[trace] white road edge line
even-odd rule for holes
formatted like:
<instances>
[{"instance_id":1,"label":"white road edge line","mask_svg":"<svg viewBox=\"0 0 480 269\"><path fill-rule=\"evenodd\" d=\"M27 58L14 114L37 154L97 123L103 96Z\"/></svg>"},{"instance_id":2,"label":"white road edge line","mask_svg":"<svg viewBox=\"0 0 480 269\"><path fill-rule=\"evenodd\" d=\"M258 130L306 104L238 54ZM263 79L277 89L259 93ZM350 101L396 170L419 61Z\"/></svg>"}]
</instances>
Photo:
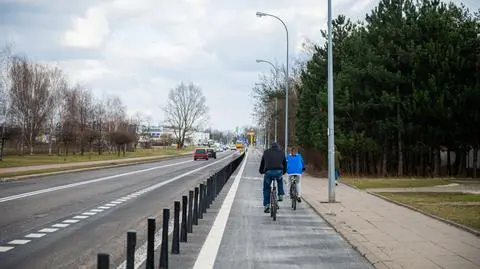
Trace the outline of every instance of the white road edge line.
<instances>
[{"instance_id":1,"label":"white road edge line","mask_svg":"<svg viewBox=\"0 0 480 269\"><path fill-rule=\"evenodd\" d=\"M50 233L55 232L59 229L57 228L45 228L38 231L40 233Z\"/></svg>"},{"instance_id":2,"label":"white road edge line","mask_svg":"<svg viewBox=\"0 0 480 269\"><path fill-rule=\"evenodd\" d=\"M52 192L54 191L66 189L93 183L103 181L110 179L117 178L130 175L146 172L154 170L178 165L186 163L193 162L193 159L188 161L180 162L171 164L154 167L146 169L138 170L120 174L90 180L54 187L44 189L20 194L6 197L0 198L0 203L15 200L32 196L40 194Z\"/></svg>"},{"instance_id":3,"label":"white road edge line","mask_svg":"<svg viewBox=\"0 0 480 269\"><path fill-rule=\"evenodd\" d=\"M243 163L237 174L233 183L223 202L218 214L217 215L210 231L198 255L194 265L192 269L206 269L213 268L223 236L229 216L236 194L241 178L247 162L248 153L246 153Z\"/></svg>"}]
</instances>

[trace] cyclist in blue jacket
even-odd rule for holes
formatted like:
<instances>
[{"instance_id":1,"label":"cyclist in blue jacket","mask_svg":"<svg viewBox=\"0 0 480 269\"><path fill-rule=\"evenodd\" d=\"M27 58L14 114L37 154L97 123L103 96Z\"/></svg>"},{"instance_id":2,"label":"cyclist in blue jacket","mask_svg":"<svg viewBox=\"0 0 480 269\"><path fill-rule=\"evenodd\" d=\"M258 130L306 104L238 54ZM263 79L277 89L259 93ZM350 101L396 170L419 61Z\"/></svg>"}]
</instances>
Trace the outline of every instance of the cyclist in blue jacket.
<instances>
[{"instance_id":1,"label":"cyclist in blue jacket","mask_svg":"<svg viewBox=\"0 0 480 269\"><path fill-rule=\"evenodd\" d=\"M290 153L287 157L287 172L289 180L288 182L290 187L291 182L290 179L291 174L292 175L297 175L296 187L298 196L297 199L298 202L301 202L301 189L300 178L305 168L303 159L301 155L298 151L296 147L291 147Z\"/></svg>"}]
</instances>

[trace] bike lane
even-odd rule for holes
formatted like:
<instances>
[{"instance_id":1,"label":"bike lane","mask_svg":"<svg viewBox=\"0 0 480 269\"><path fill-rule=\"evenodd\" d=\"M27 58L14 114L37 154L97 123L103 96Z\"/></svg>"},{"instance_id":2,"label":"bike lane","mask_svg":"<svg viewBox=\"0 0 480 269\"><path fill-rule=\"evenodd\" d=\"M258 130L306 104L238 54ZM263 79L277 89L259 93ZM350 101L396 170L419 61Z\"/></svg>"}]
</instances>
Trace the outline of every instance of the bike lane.
<instances>
[{"instance_id":1,"label":"bike lane","mask_svg":"<svg viewBox=\"0 0 480 269\"><path fill-rule=\"evenodd\" d=\"M288 196L281 202L276 221L263 212L262 199L262 179L258 172L261 155L260 151L252 150L247 158L245 166L234 182L210 231L193 268L216 268L220 269L229 268L323 268L375 268L338 234L318 215L304 202L297 204L297 210L293 211L291 207L291 202Z\"/></svg>"}]
</instances>

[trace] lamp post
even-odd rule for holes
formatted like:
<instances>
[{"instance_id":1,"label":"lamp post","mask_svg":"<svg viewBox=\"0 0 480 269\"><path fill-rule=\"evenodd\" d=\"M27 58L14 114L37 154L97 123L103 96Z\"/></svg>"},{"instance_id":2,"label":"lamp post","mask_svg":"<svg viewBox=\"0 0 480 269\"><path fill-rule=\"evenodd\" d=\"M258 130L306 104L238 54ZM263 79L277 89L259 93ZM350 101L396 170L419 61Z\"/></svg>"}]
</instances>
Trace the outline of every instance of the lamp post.
<instances>
[{"instance_id":1,"label":"lamp post","mask_svg":"<svg viewBox=\"0 0 480 269\"><path fill-rule=\"evenodd\" d=\"M278 104L278 99L279 98L275 97L275 110L274 127L274 141L277 142L278 142L277 137L277 122ZM255 61L258 63L265 63L270 64L275 71L277 73L278 73L278 69L276 68L274 64L269 61L258 59Z\"/></svg>"},{"instance_id":2,"label":"lamp post","mask_svg":"<svg viewBox=\"0 0 480 269\"><path fill-rule=\"evenodd\" d=\"M289 84L289 40L288 29L285 23L278 17L274 15L262 12L256 12L256 16L259 17L269 16L274 18L281 22L285 29L286 33L286 76L285 74L286 79L286 83L285 104L285 145L284 152L285 150L285 155L287 155L288 145L288 106Z\"/></svg>"},{"instance_id":3,"label":"lamp post","mask_svg":"<svg viewBox=\"0 0 480 269\"><path fill-rule=\"evenodd\" d=\"M332 5L331 0L328 0L328 81L327 79L328 85L327 91L328 95L328 128L327 132L328 138L328 147L329 151L328 166L329 181L328 202L333 204L335 201L335 160L334 135L334 113L333 90L333 72L332 31Z\"/></svg>"}]
</instances>

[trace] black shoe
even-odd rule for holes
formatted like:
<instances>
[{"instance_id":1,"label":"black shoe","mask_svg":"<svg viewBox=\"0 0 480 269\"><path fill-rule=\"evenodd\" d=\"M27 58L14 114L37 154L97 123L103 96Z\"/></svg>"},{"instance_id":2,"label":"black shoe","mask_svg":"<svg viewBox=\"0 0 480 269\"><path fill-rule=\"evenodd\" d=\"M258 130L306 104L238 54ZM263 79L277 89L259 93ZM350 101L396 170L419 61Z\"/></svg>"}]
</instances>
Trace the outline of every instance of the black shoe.
<instances>
[{"instance_id":1,"label":"black shoe","mask_svg":"<svg viewBox=\"0 0 480 269\"><path fill-rule=\"evenodd\" d=\"M278 200L279 202L283 201L283 195L279 195Z\"/></svg>"},{"instance_id":2,"label":"black shoe","mask_svg":"<svg viewBox=\"0 0 480 269\"><path fill-rule=\"evenodd\" d=\"M269 206L265 206L264 211L264 213L270 213L270 207Z\"/></svg>"},{"instance_id":3,"label":"black shoe","mask_svg":"<svg viewBox=\"0 0 480 269\"><path fill-rule=\"evenodd\" d=\"M300 197L297 197L297 202L300 203L302 202Z\"/></svg>"}]
</instances>

